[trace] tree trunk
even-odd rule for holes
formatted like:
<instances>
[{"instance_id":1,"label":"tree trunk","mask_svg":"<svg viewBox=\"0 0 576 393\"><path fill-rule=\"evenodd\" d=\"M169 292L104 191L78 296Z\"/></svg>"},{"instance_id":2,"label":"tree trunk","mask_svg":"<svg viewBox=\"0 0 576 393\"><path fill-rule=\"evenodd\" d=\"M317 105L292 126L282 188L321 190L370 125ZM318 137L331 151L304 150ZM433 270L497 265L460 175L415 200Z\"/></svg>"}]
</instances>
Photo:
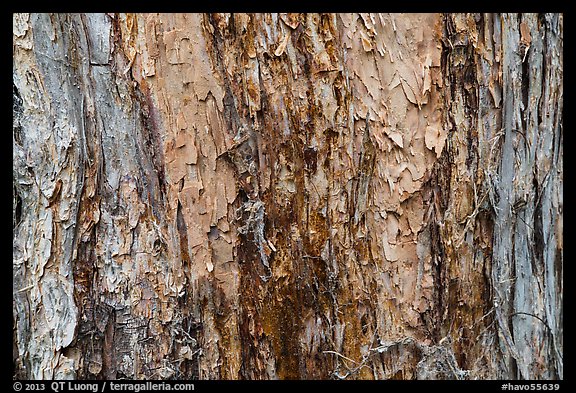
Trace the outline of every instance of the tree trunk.
<instances>
[{"instance_id":1,"label":"tree trunk","mask_svg":"<svg viewBox=\"0 0 576 393\"><path fill-rule=\"evenodd\" d=\"M105 378L198 379L552 379L563 378L562 130L563 16L556 14L277 14L15 14L13 20L13 188L14 360L16 377L35 379Z\"/></svg>"}]
</instances>

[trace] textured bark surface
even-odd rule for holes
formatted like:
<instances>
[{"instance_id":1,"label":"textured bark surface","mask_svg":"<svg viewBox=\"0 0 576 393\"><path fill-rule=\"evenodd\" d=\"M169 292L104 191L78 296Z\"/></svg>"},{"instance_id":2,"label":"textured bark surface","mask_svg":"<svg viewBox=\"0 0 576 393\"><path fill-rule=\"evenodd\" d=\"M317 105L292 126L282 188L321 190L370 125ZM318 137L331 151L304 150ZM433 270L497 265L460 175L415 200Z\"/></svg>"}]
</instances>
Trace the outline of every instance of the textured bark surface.
<instances>
[{"instance_id":1,"label":"textured bark surface","mask_svg":"<svg viewBox=\"0 0 576 393\"><path fill-rule=\"evenodd\" d=\"M13 143L14 364L19 378L286 379L394 379L563 378L562 130L563 16L554 14L14 14Z\"/></svg>"}]
</instances>

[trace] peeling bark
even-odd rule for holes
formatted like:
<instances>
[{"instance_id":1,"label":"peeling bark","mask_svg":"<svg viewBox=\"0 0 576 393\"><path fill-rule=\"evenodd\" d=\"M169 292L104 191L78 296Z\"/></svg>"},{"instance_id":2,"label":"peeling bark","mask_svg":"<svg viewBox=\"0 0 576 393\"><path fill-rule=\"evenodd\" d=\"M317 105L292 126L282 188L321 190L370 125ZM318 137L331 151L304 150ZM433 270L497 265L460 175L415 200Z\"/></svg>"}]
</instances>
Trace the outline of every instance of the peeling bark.
<instances>
[{"instance_id":1,"label":"peeling bark","mask_svg":"<svg viewBox=\"0 0 576 393\"><path fill-rule=\"evenodd\" d=\"M563 148L562 143L563 15L551 14L13 14L13 173L14 359L17 377L35 379L106 378L199 379L563 379L563 233L562 226Z\"/></svg>"}]
</instances>

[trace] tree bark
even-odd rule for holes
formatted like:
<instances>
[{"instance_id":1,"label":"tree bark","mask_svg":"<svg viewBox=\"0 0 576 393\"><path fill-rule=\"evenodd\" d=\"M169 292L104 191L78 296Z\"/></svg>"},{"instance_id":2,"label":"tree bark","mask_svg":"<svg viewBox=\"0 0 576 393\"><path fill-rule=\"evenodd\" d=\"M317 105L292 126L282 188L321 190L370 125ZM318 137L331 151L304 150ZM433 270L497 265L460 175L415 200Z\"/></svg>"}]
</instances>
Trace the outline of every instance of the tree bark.
<instances>
[{"instance_id":1,"label":"tree bark","mask_svg":"<svg viewBox=\"0 0 576 393\"><path fill-rule=\"evenodd\" d=\"M13 281L14 375L31 379L330 379L563 379L563 231L562 227L563 151L562 139L563 15L547 14L13 14Z\"/></svg>"}]
</instances>

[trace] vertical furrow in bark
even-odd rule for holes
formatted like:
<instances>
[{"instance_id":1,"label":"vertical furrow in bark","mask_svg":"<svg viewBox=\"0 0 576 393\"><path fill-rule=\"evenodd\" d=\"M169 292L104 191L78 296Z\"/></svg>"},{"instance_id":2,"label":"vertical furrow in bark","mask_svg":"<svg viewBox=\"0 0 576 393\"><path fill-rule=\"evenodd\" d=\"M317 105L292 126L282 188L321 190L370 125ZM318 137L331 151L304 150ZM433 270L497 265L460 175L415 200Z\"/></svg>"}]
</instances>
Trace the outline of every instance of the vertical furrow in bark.
<instances>
[{"instance_id":1,"label":"vertical furrow in bark","mask_svg":"<svg viewBox=\"0 0 576 393\"><path fill-rule=\"evenodd\" d=\"M459 319L471 318L468 325L455 328L451 320L448 328L453 339L458 339L457 359L462 366L477 375L513 378L553 378L561 375L562 360L556 350L559 346L557 338L562 326L551 327L548 320L555 320L560 308L557 295L550 297L549 287L560 288L561 283L556 276L544 274L558 269L558 242L554 241L561 227L561 219L549 217L545 225L542 213L542 188L551 176L555 185L561 184L561 169L550 158L554 153L554 141L562 136L554 124L555 113L562 113L548 108L561 108L561 53L545 47L551 29L534 14L512 15L457 15L447 16L445 48L447 55L447 74L451 93L445 105L450 109L448 122L452 128L448 141L447 161L454 169L448 174L440 170L436 179L441 189L455 191L471 180L473 187L467 199L465 195L454 198L445 194L443 199L448 201L439 230L443 252L448 252L448 269L453 260L465 258L459 265L465 269L440 275L443 292L442 309ZM558 188L548 190L549 210L560 211ZM551 62L555 70L544 84L539 76L547 70ZM457 216L466 200L473 202L461 218ZM458 311L471 304L479 305L478 312ZM479 105L466 99L471 90L475 92ZM470 65L476 69L471 81L466 70ZM561 48L561 42L557 37L551 47ZM561 19L551 18L561 31ZM467 243L469 251L460 247L460 239ZM459 305L454 303L460 294L465 294ZM550 107L542 103L547 92ZM447 231L446 220L452 221L451 230ZM476 336L476 341L470 339L467 329ZM495 344L499 351L488 352ZM472 362L463 357L463 353L472 358ZM471 282L476 284L461 292ZM542 111L548 111L548 117L542 116ZM455 283L449 281L453 273ZM439 169L447 165L440 162Z\"/></svg>"},{"instance_id":2,"label":"vertical furrow in bark","mask_svg":"<svg viewBox=\"0 0 576 393\"><path fill-rule=\"evenodd\" d=\"M515 358L519 378L551 378L559 376L562 362L554 348L559 332L559 326L551 327L549 323L554 321L559 307L556 299L548 297L546 287L560 288L557 279L545 279L545 271L553 271L556 252L555 242L558 214L550 215L550 211L558 212L559 206L552 207L552 199L558 195L549 184L557 184L562 170L551 160L554 155L554 140L559 131L554 119L561 108L562 93L561 86L560 59L561 43L556 36L552 45L544 53L542 39L548 40L561 29L561 16L546 16L546 24L540 24L536 15L528 14L523 16L507 15L502 16L503 36L503 126L504 138L497 190L500 195L500 201L498 205L495 238L495 260L501 273L494 277L498 300L502 307L499 318L499 328L508 344L506 350ZM537 75L543 72L550 72L550 77L543 86ZM542 203L550 203L547 207L547 218L543 217ZM538 111L545 111L545 115L538 119ZM514 251L513 255L505 255L510 250ZM557 31L552 26L553 22L557 24ZM504 284L506 275L510 281ZM522 91L526 96L523 103Z\"/></svg>"},{"instance_id":3,"label":"vertical furrow in bark","mask_svg":"<svg viewBox=\"0 0 576 393\"><path fill-rule=\"evenodd\" d=\"M72 49L76 44L55 39L62 36L60 19L45 15L14 15L14 52L15 56L14 83L21 95L23 107L21 120L21 143L15 151L15 181L18 189L26 188L28 192L22 193L22 208L25 213L14 234L15 306L19 353L28 356L21 358L22 371L27 378L74 378L74 360L62 351L72 343L77 326L77 308L74 302L73 255L79 197L82 191L82 155L78 141L80 134L80 95L74 73L75 64ZM22 318L28 321L23 324L18 321Z\"/></svg>"},{"instance_id":4,"label":"vertical furrow in bark","mask_svg":"<svg viewBox=\"0 0 576 393\"><path fill-rule=\"evenodd\" d=\"M562 340L563 331L562 318L563 311L562 306L563 281L562 276L562 219L563 140L562 129L563 91L563 46L562 42L563 28L563 15L545 14L543 23L539 23L535 15L528 22L533 42L542 39L545 50L529 53L527 60L530 65L529 75L531 96L529 96L529 117L534 119L531 132L535 147L536 167L532 174L537 182L534 204L536 211L534 225L542 231L542 239L536 239L535 246L542 252L542 259L536 260L538 276L538 306L532 304L531 313L539 317L544 326L531 331L531 337L548 342L535 355L535 360L530 364L529 372L542 374L544 378L563 377ZM538 76L541 71L547 75L543 86ZM549 370L543 366L552 359L555 367ZM535 112L541 115L542 122L537 125ZM542 71L537 67L542 63ZM546 34L539 34L542 29ZM524 311L518 307L517 312Z\"/></svg>"},{"instance_id":5,"label":"vertical furrow in bark","mask_svg":"<svg viewBox=\"0 0 576 393\"><path fill-rule=\"evenodd\" d=\"M446 127L449 131L447 148L438 163L434 182L436 198L441 198L435 224L441 253L437 278L439 317L437 328L440 337L452 340L459 367L470 371L474 377L483 377L494 361L491 351L494 335L489 328L493 322L493 310L490 298L491 285L485 274L491 270L492 236L493 220L491 216L485 172L490 170L483 162L483 144L485 140L481 132L486 114L497 114L486 87L499 88L488 63L479 53L487 48L486 36L490 41L490 16L475 14L454 14L445 16L445 29L443 41L445 62L444 69L446 85L445 106L447 110ZM498 118L489 120L496 123Z\"/></svg>"}]
</instances>

